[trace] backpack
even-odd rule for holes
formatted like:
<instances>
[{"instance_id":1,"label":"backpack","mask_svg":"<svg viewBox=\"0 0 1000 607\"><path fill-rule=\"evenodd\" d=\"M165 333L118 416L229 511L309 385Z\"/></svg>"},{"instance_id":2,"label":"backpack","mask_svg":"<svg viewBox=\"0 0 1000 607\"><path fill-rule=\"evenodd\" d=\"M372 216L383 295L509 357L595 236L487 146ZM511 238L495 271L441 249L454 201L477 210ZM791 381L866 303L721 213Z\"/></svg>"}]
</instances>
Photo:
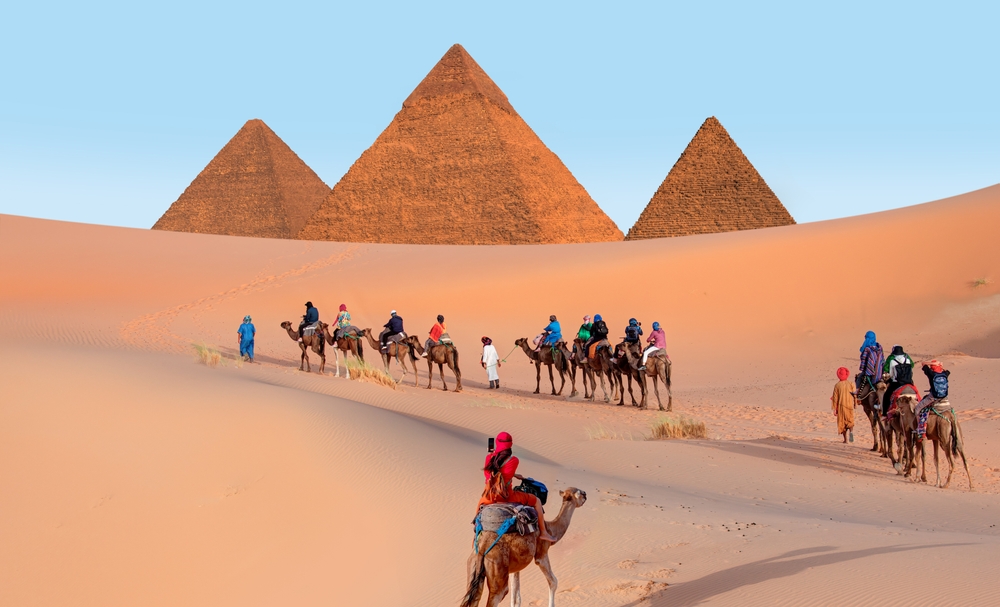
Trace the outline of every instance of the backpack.
<instances>
[{"instance_id":1,"label":"backpack","mask_svg":"<svg viewBox=\"0 0 1000 607\"><path fill-rule=\"evenodd\" d=\"M931 377L931 388L930 392L933 398L940 400L948 397L949 383L948 376L950 372L944 371L946 372L936 373Z\"/></svg>"},{"instance_id":2,"label":"backpack","mask_svg":"<svg viewBox=\"0 0 1000 607\"><path fill-rule=\"evenodd\" d=\"M895 377L896 382L902 384L910 384L913 382L912 375L912 367L907 357L903 362L899 362L898 359L895 359L897 363L894 369Z\"/></svg>"},{"instance_id":3,"label":"backpack","mask_svg":"<svg viewBox=\"0 0 1000 607\"><path fill-rule=\"evenodd\" d=\"M547 500L548 491L545 485L531 478L524 478L518 486L514 488L514 490L535 495L543 506Z\"/></svg>"},{"instance_id":4,"label":"backpack","mask_svg":"<svg viewBox=\"0 0 1000 607\"><path fill-rule=\"evenodd\" d=\"M639 337L639 327L628 326L625 330L626 338L629 341L638 341Z\"/></svg>"}]
</instances>

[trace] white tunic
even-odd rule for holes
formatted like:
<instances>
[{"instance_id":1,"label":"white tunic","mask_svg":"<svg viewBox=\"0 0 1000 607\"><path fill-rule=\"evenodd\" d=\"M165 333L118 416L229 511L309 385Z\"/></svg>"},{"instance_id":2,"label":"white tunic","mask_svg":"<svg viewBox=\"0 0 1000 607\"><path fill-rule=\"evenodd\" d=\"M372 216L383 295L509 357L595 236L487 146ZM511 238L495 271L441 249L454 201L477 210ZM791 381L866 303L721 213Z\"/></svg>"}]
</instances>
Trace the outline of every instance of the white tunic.
<instances>
[{"instance_id":1,"label":"white tunic","mask_svg":"<svg viewBox=\"0 0 1000 607\"><path fill-rule=\"evenodd\" d=\"M498 354L494 346L491 344L489 345L485 345L483 349L482 361L486 366L489 381L495 381L499 379L497 370L499 362Z\"/></svg>"}]
</instances>

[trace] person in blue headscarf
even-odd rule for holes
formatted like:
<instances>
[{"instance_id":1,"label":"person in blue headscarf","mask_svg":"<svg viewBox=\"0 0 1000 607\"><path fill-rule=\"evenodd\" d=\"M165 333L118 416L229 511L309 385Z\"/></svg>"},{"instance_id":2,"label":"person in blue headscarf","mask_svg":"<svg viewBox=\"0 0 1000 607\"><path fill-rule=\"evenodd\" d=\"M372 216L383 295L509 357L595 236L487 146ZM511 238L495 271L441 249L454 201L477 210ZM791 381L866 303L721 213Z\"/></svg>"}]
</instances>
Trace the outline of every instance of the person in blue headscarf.
<instances>
[{"instance_id":1,"label":"person in blue headscarf","mask_svg":"<svg viewBox=\"0 0 1000 607\"><path fill-rule=\"evenodd\" d=\"M858 391L867 382L873 391L877 383L881 378L884 362L884 354L881 346L876 339L876 335L873 331L869 331L865 334L865 338L860 350L860 365L859 369L860 373L857 384Z\"/></svg>"},{"instance_id":2,"label":"person in blue headscarf","mask_svg":"<svg viewBox=\"0 0 1000 607\"><path fill-rule=\"evenodd\" d=\"M254 346L255 328L253 324L250 315L246 315L238 330L240 357L250 362L254 362Z\"/></svg>"},{"instance_id":3,"label":"person in blue headscarf","mask_svg":"<svg viewBox=\"0 0 1000 607\"><path fill-rule=\"evenodd\" d=\"M549 320L549 324L544 328L542 333L543 339L539 347L544 346L554 347L558 342L562 340L561 326L555 315L550 315Z\"/></svg>"},{"instance_id":4,"label":"person in blue headscarf","mask_svg":"<svg viewBox=\"0 0 1000 607\"><path fill-rule=\"evenodd\" d=\"M590 348L592 344L606 342L609 332L609 330L606 322L600 314L594 314L594 321L591 328L591 336L585 345L585 356L590 357Z\"/></svg>"}]
</instances>

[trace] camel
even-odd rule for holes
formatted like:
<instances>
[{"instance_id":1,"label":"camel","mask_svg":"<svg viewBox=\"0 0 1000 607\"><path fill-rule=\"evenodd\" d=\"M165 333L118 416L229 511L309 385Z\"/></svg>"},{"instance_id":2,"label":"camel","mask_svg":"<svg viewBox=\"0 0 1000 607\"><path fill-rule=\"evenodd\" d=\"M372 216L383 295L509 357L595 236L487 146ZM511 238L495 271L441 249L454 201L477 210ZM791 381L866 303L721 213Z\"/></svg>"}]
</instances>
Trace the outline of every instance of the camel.
<instances>
[{"instance_id":1,"label":"camel","mask_svg":"<svg viewBox=\"0 0 1000 607\"><path fill-rule=\"evenodd\" d=\"M329 331L329 327L326 323L322 323L328 345L334 346L336 372L334 377L340 377L339 359L342 352L345 360L345 377L350 378L349 370L347 368L347 356L349 352L357 359L364 363L363 348L360 335L355 336L351 335L343 336L338 339L334 339L334 332Z\"/></svg>"},{"instance_id":2,"label":"camel","mask_svg":"<svg viewBox=\"0 0 1000 607\"><path fill-rule=\"evenodd\" d=\"M591 400L588 383L588 372L592 384L595 383L587 361L586 355L583 349L583 341L579 338L575 338L573 342L574 344L570 361L571 362L573 377L575 378L579 370L581 375L585 393L583 398Z\"/></svg>"},{"instance_id":3,"label":"camel","mask_svg":"<svg viewBox=\"0 0 1000 607\"><path fill-rule=\"evenodd\" d=\"M900 396L897 402L896 412L888 418L883 430L884 442L884 456L888 457L897 473L907 478L911 476L911 470L915 467L913 438L917 427L916 408L917 399L912 395L907 394ZM885 388L884 382L878 382L876 391L884 394ZM897 439L898 447L897 453L893 455L893 439Z\"/></svg>"},{"instance_id":4,"label":"camel","mask_svg":"<svg viewBox=\"0 0 1000 607\"><path fill-rule=\"evenodd\" d=\"M862 384L858 392L857 399L862 406L866 416L869 420L873 437L873 446L870 451L876 452L885 453L885 440L883 424L876 405L881 402L877 389L866 380ZM855 385L861 377L860 373L855 376Z\"/></svg>"},{"instance_id":5,"label":"camel","mask_svg":"<svg viewBox=\"0 0 1000 607\"><path fill-rule=\"evenodd\" d=\"M974 490L973 484L964 452L964 442L960 426L953 409L947 399L935 403L930 408L927 417L925 438L933 442L936 477L935 486L946 489L950 484L954 468L953 455L960 455L968 478L970 491ZM941 479L938 452L939 443L949 464L948 474L943 485L940 484ZM927 482L926 473L926 455L925 448L926 440L920 440L918 444L921 463L921 482Z\"/></svg>"},{"instance_id":6,"label":"camel","mask_svg":"<svg viewBox=\"0 0 1000 607\"><path fill-rule=\"evenodd\" d=\"M300 343L297 328L293 328L291 321L285 321L281 323L281 327L286 330L290 338L297 343L301 350L300 367L300 372L304 365L307 372L311 372L311 367L307 352L311 348L321 359L319 373L323 375L325 367L325 331L322 324L312 335L304 336Z\"/></svg>"},{"instance_id":7,"label":"camel","mask_svg":"<svg viewBox=\"0 0 1000 607\"><path fill-rule=\"evenodd\" d=\"M554 607L557 581L549 561L548 552L553 543L539 540L537 529L533 534L522 536L515 533L509 533L502 536L492 550L486 552L498 537L494 532L481 532L474 552L468 560L469 586L461 607L478 607L485 585L489 590L487 602L488 607L497 607L509 591L512 592L512 607L520 607L520 593L519 572L535 561L549 585L549 607ZM559 493L563 501L559 512L554 520L545 522L546 530L559 541L564 537L570 524L573 513L587 501L586 491L571 487Z\"/></svg>"},{"instance_id":8,"label":"camel","mask_svg":"<svg viewBox=\"0 0 1000 607\"><path fill-rule=\"evenodd\" d=\"M438 365L444 391L448 391L442 368L446 363L455 375L457 384L454 392L462 392L461 375L458 362L458 352L454 344L436 344L427 352L428 372L428 384L427 389L432 389L433 365ZM424 354L424 348L417 336L408 336L404 343L408 343L418 355Z\"/></svg>"},{"instance_id":9,"label":"camel","mask_svg":"<svg viewBox=\"0 0 1000 607\"><path fill-rule=\"evenodd\" d=\"M400 343L394 342L389 342L386 353L381 350L378 338L374 336L371 328L367 328L362 331L363 335L367 337L371 348L380 353L386 374L389 374L389 362L394 358L403 371L403 376L397 381L402 382L408 372L405 362L408 360L412 366L415 377L415 382L414 386L418 388L418 373L416 365L416 358L410 345L405 341Z\"/></svg>"},{"instance_id":10,"label":"camel","mask_svg":"<svg viewBox=\"0 0 1000 607\"><path fill-rule=\"evenodd\" d=\"M578 364L582 366L584 373L583 379L585 390L585 398L593 402L596 396L596 384L595 375L599 376L605 402L610 402L605 383L605 375L612 382L612 367L611 358L607 347L598 347L595 358L591 359L585 351L583 340L576 338L574 343L581 359ZM590 393L587 397L587 379L590 379Z\"/></svg>"},{"instance_id":11,"label":"camel","mask_svg":"<svg viewBox=\"0 0 1000 607\"><path fill-rule=\"evenodd\" d=\"M620 398L617 406L624 406L624 386L623 377L627 377L630 397L632 402L632 406L638 407L639 403L635 400L632 385L634 380L640 387L643 400L644 400L644 385L641 380L640 373L629 361L624 342L615 346L613 362L613 387L612 400L616 389Z\"/></svg>"},{"instance_id":12,"label":"camel","mask_svg":"<svg viewBox=\"0 0 1000 607\"><path fill-rule=\"evenodd\" d=\"M576 396L578 393L575 387L575 375L570 368L569 362L572 356L567 349L564 342L559 342L555 348L548 346L542 346L537 352L530 346L527 338L520 338L515 341L516 346L519 346L536 366L536 389L533 394L540 394L541 364L547 365L552 389L552 395L561 395L565 385L566 373L570 374L572 385L571 397ZM558 369L561 380L561 384L558 394L554 386L553 365Z\"/></svg>"},{"instance_id":13,"label":"camel","mask_svg":"<svg viewBox=\"0 0 1000 607\"><path fill-rule=\"evenodd\" d=\"M640 373L642 392L642 400L639 409L647 409L647 403L648 389L646 385L647 377L653 377L654 389L658 402L658 410L672 412L671 368L672 364L665 354L661 356L650 356L647 360L645 374ZM629 358L629 362L637 368L641 363L643 349L641 345L637 343L629 346L626 350ZM665 410L663 406L657 385L662 381L668 393L668 404Z\"/></svg>"}]
</instances>

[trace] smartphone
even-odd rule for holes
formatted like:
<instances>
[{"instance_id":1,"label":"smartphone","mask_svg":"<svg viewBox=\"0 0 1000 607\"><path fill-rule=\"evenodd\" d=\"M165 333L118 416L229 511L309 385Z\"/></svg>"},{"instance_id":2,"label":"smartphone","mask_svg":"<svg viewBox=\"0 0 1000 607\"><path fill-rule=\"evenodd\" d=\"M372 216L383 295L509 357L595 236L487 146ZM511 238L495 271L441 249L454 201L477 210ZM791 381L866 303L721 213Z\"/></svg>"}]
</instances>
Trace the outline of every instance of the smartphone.
<instances>
[{"instance_id":1,"label":"smartphone","mask_svg":"<svg viewBox=\"0 0 1000 607\"><path fill-rule=\"evenodd\" d=\"M494 452L495 448L495 439L494 437L490 437L489 439L488 437L488 452Z\"/></svg>"}]
</instances>

